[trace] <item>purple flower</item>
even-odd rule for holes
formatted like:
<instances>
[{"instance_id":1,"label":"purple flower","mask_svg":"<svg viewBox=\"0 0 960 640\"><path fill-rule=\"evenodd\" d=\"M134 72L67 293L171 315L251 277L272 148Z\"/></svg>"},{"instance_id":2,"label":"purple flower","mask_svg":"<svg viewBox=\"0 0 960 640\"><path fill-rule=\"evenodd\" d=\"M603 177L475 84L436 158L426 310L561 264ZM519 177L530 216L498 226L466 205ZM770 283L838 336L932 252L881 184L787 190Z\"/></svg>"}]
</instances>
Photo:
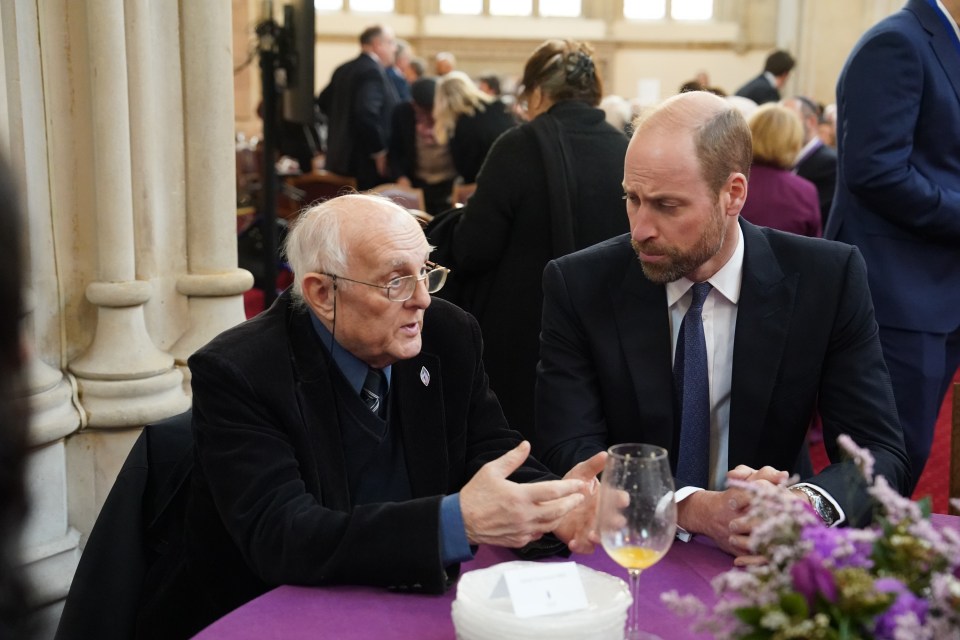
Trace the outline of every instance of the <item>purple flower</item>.
<instances>
[{"instance_id":1,"label":"purple flower","mask_svg":"<svg viewBox=\"0 0 960 640\"><path fill-rule=\"evenodd\" d=\"M813 551L826 560L828 565L837 569L849 567L869 569L874 565L871 556L876 535L874 531L866 530L817 527L805 527L801 534L801 540L811 543Z\"/></svg>"},{"instance_id":2,"label":"purple flower","mask_svg":"<svg viewBox=\"0 0 960 640\"><path fill-rule=\"evenodd\" d=\"M805 598L811 611L815 608L816 596L820 595L828 602L835 602L837 597L837 586L832 573L825 565L823 559L815 550L794 563L790 569L792 581L795 590Z\"/></svg>"},{"instance_id":3,"label":"purple flower","mask_svg":"<svg viewBox=\"0 0 960 640\"><path fill-rule=\"evenodd\" d=\"M899 625L898 618L912 614L915 620L923 625L929 605L925 600L916 596L901 582L890 577L877 579L874 584L876 591L895 594L896 598L892 605L883 613L876 618L874 634L877 639L890 639L894 638Z\"/></svg>"}]
</instances>

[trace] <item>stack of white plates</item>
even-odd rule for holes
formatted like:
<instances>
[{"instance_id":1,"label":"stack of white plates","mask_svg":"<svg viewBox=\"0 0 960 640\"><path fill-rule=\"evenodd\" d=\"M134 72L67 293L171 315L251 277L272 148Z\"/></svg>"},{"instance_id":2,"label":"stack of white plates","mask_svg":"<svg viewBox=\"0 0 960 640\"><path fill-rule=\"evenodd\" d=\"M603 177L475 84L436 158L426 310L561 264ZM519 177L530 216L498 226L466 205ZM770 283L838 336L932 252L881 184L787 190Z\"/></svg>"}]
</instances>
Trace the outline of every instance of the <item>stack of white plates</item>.
<instances>
[{"instance_id":1,"label":"stack of white plates","mask_svg":"<svg viewBox=\"0 0 960 640\"><path fill-rule=\"evenodd\" d=\"M504 563L487 568L465 573L460 579L457 589L457 596L452 606L452 619L459 640L503 640L507 638L518 640L622 640L627 612L632 600L627 585L616 577L577 564L589 607L585 609L560 614L527 618L518 618L508 597L490 597L504 572L538 564L530 562L517 561Z\"/></svg>"}]
</instances>

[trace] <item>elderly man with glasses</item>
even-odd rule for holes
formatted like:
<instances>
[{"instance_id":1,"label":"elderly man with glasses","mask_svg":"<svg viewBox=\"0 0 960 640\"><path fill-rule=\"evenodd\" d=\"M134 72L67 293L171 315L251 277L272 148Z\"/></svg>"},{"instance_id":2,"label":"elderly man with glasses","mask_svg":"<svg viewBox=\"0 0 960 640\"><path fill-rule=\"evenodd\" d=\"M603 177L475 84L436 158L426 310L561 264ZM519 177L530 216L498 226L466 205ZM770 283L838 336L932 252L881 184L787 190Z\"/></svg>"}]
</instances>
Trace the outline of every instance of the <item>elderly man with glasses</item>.
<instances>
[{"instance_id":1,"label":"elderly man with glasses","mask_svg":"<svg viewBox=\"0 0 960 640\"><path fill-rule=\"evenodd\" d=\"M586 532L593 518L596 474L602 469L605 453L594 457L559 480L528 455L530 445L509 428L484 373L480 332L476 320L455 306L430 296L444 285L447 269L428 261L431 248L414 217L387 199L359 194L334 198L303 213L287 239L287 254L296 282L265 313L222 334L190 358L196 457L183 546L164 575L156 576L139 627L159 637L188 636L241 604L277 585L367 584L432 592L444 591L479 543L521 547L551 532L575 551L591 551Z\"/></svg>"}]
</instances>

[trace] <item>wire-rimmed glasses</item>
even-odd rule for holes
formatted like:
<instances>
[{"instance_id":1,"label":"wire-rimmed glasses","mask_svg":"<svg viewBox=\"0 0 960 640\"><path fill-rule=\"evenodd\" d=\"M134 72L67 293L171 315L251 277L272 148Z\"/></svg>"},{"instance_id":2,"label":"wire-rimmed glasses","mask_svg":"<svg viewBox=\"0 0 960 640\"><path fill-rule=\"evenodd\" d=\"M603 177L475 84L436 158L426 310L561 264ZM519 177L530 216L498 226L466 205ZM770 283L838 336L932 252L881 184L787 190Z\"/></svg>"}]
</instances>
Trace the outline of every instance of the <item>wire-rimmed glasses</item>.
<instances>
[{"instance_id":1,"label":"wire-rimmed glasses","mask_svg":"<svg viewBox=\"0 0 960 640\"><path fill-rule=\"evenodd\" d=\"M431 262L426 262L419 276L410 275L397 277L384 284L371 283L357 280L334 274L323 272L323 274L333 278L377 288L384 290L389 300L397 302L403 302L409 300L413 295L419 282L425 281L427 292L431 294L435 293L442 288L450 271L449 269Z\"/></svg>"}]
</instances>

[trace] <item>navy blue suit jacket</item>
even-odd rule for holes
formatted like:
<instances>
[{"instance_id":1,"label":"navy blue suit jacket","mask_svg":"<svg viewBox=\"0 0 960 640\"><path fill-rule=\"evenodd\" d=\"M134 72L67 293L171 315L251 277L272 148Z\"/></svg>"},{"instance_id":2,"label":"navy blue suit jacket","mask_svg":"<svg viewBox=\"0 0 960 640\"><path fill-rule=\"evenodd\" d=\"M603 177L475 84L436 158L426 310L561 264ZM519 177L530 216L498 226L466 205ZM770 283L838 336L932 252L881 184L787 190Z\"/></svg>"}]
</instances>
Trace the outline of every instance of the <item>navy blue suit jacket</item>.
<instances>
[{"instance_id":1,"label":"navy blue suit jacket","mask_svg":"<svg viewBox=\"0 0 960 640\"><path fill-rule=\"evenodd\" d=\"M836 498L852 523L861 524L870 517L870 504L853 463L841 462L835 438L844 432L875 455L876 471L902 492L908 487L910 475L888 373L882 356L863 261L854 247L755 226L741 218L744 246L743 274L734 339L730 412L729 463L792 469L802 448L815 405L823 418L825 444L832 463L812 480ZM556 471L562 471L615 443L644 442L667 447L675 464L680 427L674 408L670 327L665 286L646 279L627 234L550 262L545 270L541 352L536 393L537 458Z\"/></svg>"},{"instance_id":2,"label":"navy blue suit jacket","mask_svg":"<svg viewBox=\"0 0 960 640\"><path fill-rule=\"evenodd\" d=\"M837 190L824 236L858 245L869 268L869 281L880 326L935 333L948 333L960 326L960 52L940 14L924 0L909 0L904 9L870 29L855 47L841 74L837 87L839 164Z\"/></svg>"}]
</instances>

